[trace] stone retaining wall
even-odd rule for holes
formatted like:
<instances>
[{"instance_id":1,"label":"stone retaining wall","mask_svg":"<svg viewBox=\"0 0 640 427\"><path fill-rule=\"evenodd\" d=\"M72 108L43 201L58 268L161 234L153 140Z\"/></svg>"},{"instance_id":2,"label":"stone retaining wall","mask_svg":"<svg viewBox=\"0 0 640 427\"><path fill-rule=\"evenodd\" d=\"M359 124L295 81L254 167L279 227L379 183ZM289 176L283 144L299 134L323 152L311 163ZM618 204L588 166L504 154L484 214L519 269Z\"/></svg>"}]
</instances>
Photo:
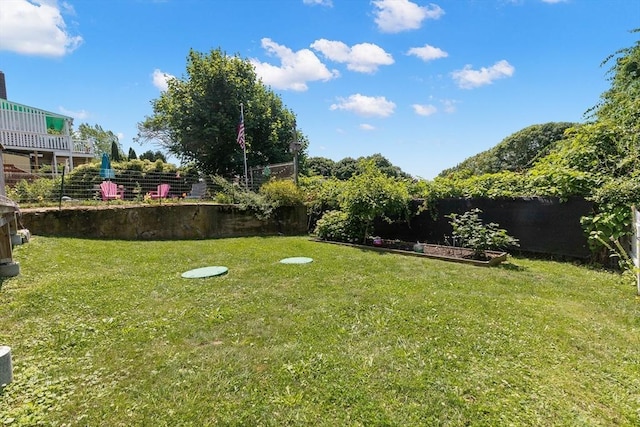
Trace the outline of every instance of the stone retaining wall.
<instances>
[{"instance_id":1,"label":"stone retaining wall","mask_svg":"<svg viewBox=\"0 0 640 427\"><path fill-rule=\"evenodd\" d=\"M301 235L307 233L307 215L305 206L279 208L269 220L259 220L251 211L244 211L233 205L197 204L173 204L167 205L124 206L120 205L93 207L78 207L58 209L30 209L22 211L19 218L23 227L29 230L33 235L134 240L152 240L197 239L281 234L288 235Z\"/></svg>"}]
</instances>

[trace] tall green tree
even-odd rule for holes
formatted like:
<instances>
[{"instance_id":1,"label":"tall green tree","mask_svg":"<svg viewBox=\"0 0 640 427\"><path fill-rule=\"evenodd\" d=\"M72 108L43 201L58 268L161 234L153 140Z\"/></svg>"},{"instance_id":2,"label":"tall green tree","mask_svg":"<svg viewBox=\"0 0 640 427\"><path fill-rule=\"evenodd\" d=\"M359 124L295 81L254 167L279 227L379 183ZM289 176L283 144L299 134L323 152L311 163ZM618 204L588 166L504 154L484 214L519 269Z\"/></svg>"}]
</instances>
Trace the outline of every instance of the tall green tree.
<instances>
[{"instance_id":1,"label":"tall green tree","mask_svg":"<svg viewBox=\"0 0 640 427\"><path fill-rule=\"evenodd\" d=\"M112 141L111 148L111 160L114 161L121 161L122 156L121 155L120 150L116 141Z\"/></svg>"},{"instance_id":2,"label":"tall green tree","mask_svg":"<svg viewBox=\"0 0 640 427\"><path fill-rule=\"evenodd\" d=\"M140 155L139 159L142 160L148 160L152 162L159 160L166 163L166 158L164 154L160 151L155 151L148 150Z\"/></svg>"},{"instance_id":3,"label":"tall green tree","mask_svg":"<svg viewBox=\"0 0 640 427\"><path fill-rule=\"evenodd\" d=\"M96 124L93 127L86 123L84 123L79 125L78 129L74 133L74 138L81 140L90 140L93 142L96 155L99 158L103 153L112 154L112 145L114 142L120 151L121 149L118 137L110 130L104 130L100 125Z\"/></svg>"},{"instance_id":4,"label":"tall green tree","mask_svg":"<svg viewBox=\"0 0 640 427\"><path fill-rule=\"evenodd\" d=\"M349 179L358 172L358 160L351 157L346 157L335 163L332 173L335 177L340 180L347 180Z\"/></svg>"},{"instance_id":5,"label":"tall green tree","mask_svg":"<svg viewBox=\"0 0 640 427\"><path fill-rule=\"evenodd\" d=\"M337 162L333 162L330 174L340 180L347 180L356 174L361 171L362 164L370 163L381 172L385 175L392 178L411 178L411 175L402 171L400 167L395 166L386 158L379 153L356 159L349 157L343 158ZM310 158L312 167L326 167L330 164L323 158Z\"/></svg>"},{"instance_id":6,"label":"tall green tree","mask_svg":"<svg viewBox=\"0 0 640 427\"><path fill-rule=\"evenodd\" d=\"M601 101L592 111L596 119L611 119L624 128L619 130L628 135L634 134L638 135L640 127L640 39L631 47L622 49L606 58L602 65L613 63L608 72L611 88L601 95ZM640 34L640 27L631 32Z\"/></svg>"},{"instance_id":7,"label":"tall green tree","mask_svg":"<svg viewBox=\"0 0 640 427\"><path fill-rule=\"evenodd\" d=\"M335 161L328 158L322 157L308 157L304 165L304 168L310 176L317 175L327 177L331 177L333 169L335 166Z\"/></svg>"},{"instance_id":8,"label":"tall green tree","mask_svg":"<svg viewBox=\"0 0 640 427\"><path fill-rule=\"evenodd\" d=\"M244 151L237 142L237 135L242 103L243 104L246 152L249 166L291 161L290 144L294 137L295 115L285 108L280 98L258 80L253 65L237 56L230 56L221 50L217 49L205 54L191 50L187 56L186 77L169 79L168 89L152 102L153 114L138 124L138 135L135 140L143 143L153 141L184 162L192 162L203 172L218 174L244 174ZM302 135L298 133L297 137L303 146L302 157L308 143Z\"/></svg>"},{"instance_id":9,"label":"tall green tree","mask_svg":"<svg viewBox=\"0 0 640 427\"><path fill-rule=\"evenodd\" d=\"M571 131L568 139L559 144L540 162L540 166L550 170L554 167L570 169L591 174L603 183L612 178L625 177L640 177L640 40L634 46L620 50L605 60L602 65L614 62L608 72L610 77L611 87L601 95L600 103L587 113L591 121Z\"/></svg>"},{"instance_id":10,"label":"tall green tree","mask_svg":"<svg viewBox=\"0 0 640 427\"><path fill-rule=\"evenodd\" d=\"M410 178L411 176L403 171L402 171L400 167L393 165L387 158L378 153L369 156L357 159L361 164L363 160L368 160L372 161L376 168L389 177L394 178Z\"/></svg>"},{"instance_id":11,"label":"tall green tree","mask_svg":"<svg viewBox=\"0 0 640 427\"><path fill-rule=\"evenodd\" d=\"M135 151L131 146L129 149L127 160L133 160L137 159L137 155Z\"/></svg>"}]
</instances>

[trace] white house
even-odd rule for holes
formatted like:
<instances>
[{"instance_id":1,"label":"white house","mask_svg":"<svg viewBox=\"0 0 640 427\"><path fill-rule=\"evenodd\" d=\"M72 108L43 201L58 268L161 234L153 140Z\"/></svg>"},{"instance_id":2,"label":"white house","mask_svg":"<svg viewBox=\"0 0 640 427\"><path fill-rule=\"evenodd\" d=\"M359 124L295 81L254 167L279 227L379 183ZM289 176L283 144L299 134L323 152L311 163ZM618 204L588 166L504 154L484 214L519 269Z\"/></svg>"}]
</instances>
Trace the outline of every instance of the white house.
<instances>
[{"instance_id":1,"label":"white house","mask_svg":"<svg viewBox=\"0 0 640 427\"><path fill-rule=\"evenodd\" d=\"M58 169L55 165L68 164L69 168L73 170L74 165L90 162L95 156L93 144L89 141L82 141L74 140L71 135L73 122L71 117L31 107L4 99L0 99L0 143L4 148L4 158L5 170L18 170L28 173L37 173L43 165L50 165L53 174L57 174Z\"/></svg>"},{"instance_id":2,"label":"white house","mask_svg":"<svg viewBox=\"0 0 640 427\"><path fill-rule=\"evenodd\" d=\"M71 170L77 164L88 163L95 157L93 142L74 140L72 136L73 119L67 116L32 107L8 100L4 73L0 72L0 144L3 148L4 162L4 170L8 172L39 173L43 165L51 166L51 173L57 176L59 165L68 165Z\"/></svg>"}]
</instances>

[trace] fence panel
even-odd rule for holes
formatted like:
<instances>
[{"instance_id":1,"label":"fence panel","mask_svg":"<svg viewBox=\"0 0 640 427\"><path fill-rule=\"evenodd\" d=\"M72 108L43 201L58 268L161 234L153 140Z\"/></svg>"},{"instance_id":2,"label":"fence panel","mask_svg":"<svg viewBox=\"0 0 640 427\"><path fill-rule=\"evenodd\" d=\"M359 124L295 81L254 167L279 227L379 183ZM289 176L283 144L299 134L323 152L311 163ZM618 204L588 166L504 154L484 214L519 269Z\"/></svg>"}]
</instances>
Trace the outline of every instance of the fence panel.
<instances>
[{"instance_id":1,"label":"fence panel","mask_svg":"<svg viewBox=\"0 0 640 427\"><path fill-rule=\"evenodd\" d=\"M590 255L587 238L580 224L580 218L593 210L593 203L577 197L563 202L556 198L518 198L514 199L462 198L440 199L436 204L437 218L432 217L431 212L423 212L410 220L409 224L404 223L386 224L383 220L376 223L376 234L383 236L392 236L405 240L413 239L422 241L446 243L452 232L450 219L445 216L452 213L461 214L474 208L480 208L483 212L480 216L485 223L495 222L513 236L519 239L520 250L527 252L587 259ZM415 211L423 201L416 201Z\"/></svg>"},{"instance_id":2,"label":"fence panel","mask_svg":"<svg viewBox=\"0 0 640 427\"><path fill-rule=\"evenodd\" d=\"M63 201L66 205L92 201L104 201L100 185L105 181L110 181L116 184L120 198L125 201L142 201L151 197L152 192L157 191L160 184L169 184L169 190L166 199L188 199L192 201L196 200L191 191L198 187L198 182L204 182L206 186L204 193L199 188L197 200L212 200L221 188L209 179L196 176L182 176L178 173L156 172L157 171L144 172L136 170L120 170L116 169L114 178L108 179L102 178L98 170L88 170L82 174L65 175L61 173L55 177L50 174L38 174L19 172L5 172L5 181L7 196L19 204L49 204Z\"/></svg>"},{"instance_id":3,"label":"fence panel","mask_svg":"<svg viewBox=\"0 0 640 427\"><path fill-rule=\"evenodd\" d=\"M636 270L637 294L640 295L640 213L636 207L632 207L632 212L633 220L632 225L633 235L631 241L631 256L633 260Z\"/></svg>"}]
</instances>

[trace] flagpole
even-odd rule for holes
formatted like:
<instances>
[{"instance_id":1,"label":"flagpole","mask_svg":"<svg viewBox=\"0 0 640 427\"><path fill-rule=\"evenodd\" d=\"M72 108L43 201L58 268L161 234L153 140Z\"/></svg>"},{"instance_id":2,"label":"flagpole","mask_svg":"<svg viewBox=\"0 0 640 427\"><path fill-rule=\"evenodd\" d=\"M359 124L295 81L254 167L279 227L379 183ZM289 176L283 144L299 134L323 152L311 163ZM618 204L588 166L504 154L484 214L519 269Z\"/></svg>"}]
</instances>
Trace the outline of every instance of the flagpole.
<instances>
[{"instance_id":1,"label":"flagpole","mask_svg":"<svg viewBox=\"0 0 640 427\"><path fill-rule=\"evenodd\" d=\"M243 146L244 165L245 185L247 189L249 188L248 183L248 169L247 165L246 146L246 137L243 137L243 141L242 148ZM240 104L241 108L241 114L242 126L244 126L244 118L243 107L243 103ZM244 133L244 128L243 131Z\"/></svg>"},{"instance_id":2,"label":"flagpole","mask_svg":"<svg viewBox=\"0 0 640 427\"><path fill-rule=\"evenodd\" d=\"M249 173L247 169L247 145L245 137L244 128L244 105L241 101L240 106L240 123L238 126L238 136L237 140L238 144L242 147L242 152L244 156L244 183L245 187L249 188Z\"/></svg>"}]
</instances>

